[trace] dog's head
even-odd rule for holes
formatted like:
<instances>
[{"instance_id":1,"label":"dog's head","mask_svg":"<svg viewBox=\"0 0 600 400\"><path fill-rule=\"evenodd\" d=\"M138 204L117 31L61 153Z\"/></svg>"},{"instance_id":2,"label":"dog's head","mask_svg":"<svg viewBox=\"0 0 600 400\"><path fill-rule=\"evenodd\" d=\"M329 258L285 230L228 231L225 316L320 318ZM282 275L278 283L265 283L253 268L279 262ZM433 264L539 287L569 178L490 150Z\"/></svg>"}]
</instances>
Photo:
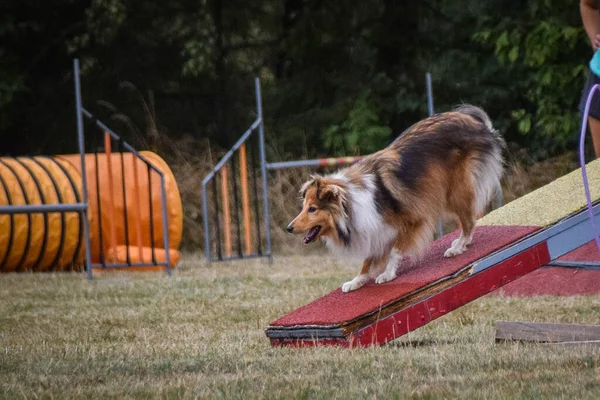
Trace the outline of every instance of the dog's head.
<instances>
[{"instance_id":1,"label":"dog's head","mask_svg":"<svg viewBox=\"0 0 600 400\"><path fill-rule=\"evenodd\" d=\"M291 233L306 233L303 240L304 244L309 244L319 238L329 238L341 245L349 245L350 233L348 226L348 206L347 189L345 183L336 179L318 176L313 176L301 187L300 196L302 200L302 209L298 216L287 226L287 231Z\"/></svg>"}]
</instances>

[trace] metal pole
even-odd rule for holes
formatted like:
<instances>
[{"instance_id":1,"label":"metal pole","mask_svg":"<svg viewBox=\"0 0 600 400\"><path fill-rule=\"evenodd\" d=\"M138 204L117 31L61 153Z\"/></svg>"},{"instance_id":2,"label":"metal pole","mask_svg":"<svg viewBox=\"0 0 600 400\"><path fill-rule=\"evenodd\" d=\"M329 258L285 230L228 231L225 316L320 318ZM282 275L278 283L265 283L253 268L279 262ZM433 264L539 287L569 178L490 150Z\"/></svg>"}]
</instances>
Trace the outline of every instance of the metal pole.
<instances>
[{"instance_id":1,"label":"metal pole","mask_svg":"<svg viewBox=\"0 0 600 400\"><path fill-rule=\"evenodd\" d=\"M91 120L114 140L121 141L122 147L132 153L150 167L151 169L160 174L161 172L159 168L155 166L145 157L129 144L125 141L123 141L120 137L88 111L82 107L82 114Z\"/></svg>"},{"instance_id":2,"label":"metal pole","mask_svg":"<svg viewBox=\"0 0 600 400\"><path fill-rule=\"evenodd\" d=\"M260 120L259 129L259 141L260 159L261 169L263 200L263 208L265 229L266 247L267 255L269 259L269 263L272 263L270 227L269 205L267 183L266 160L264 129L264 123L262 111L262 104L260 82L259 78L255 78L255 83L257 107L258 120Z\"/></svg>"},{"instance_id":3,"label":"metal pole","mask_svg":"<svg viewBox=\"0 0 600 400\"><path fill-rule=\"evenodd\" d=\"M503 206L503 198L502 185L500 184L497 189L497 203L496 207L499 208Z\"/></svg>"},{"instance_id":4,"label":"metal pole","mask_svg":"<svg viewBox=\"0 0 600 400\"><path fill-rule=\"evenodd\" d=\"M4 206L0 206L0 214L22 214L37 213L60 212L81 212L87 209L87 204L80 203L76 203L66 204L54 204L32 205L20 205Z\"/></svg>"},{"instance_id":5,"label":"metal pole","mask_svg":"<svg viewBox=\"0 0 600 400\"><path fill-rule=\"evenodd\" d=\"M168 225L167 204L167 199L165 185L166 187L164 174L159 174L160 178L161 188L161 209L162 213L163 235L163 240L165 251L165 258L167 275L171 276L170 256L169 239ZM149 200L152 201L152 199Z\"/></svg>"},{"instance_id":6,"label":"metal pole","mask_svg":"<svg viewBox=\"0 0 600 400\"><path fill-rule=\"evenodd\" d=\"M434 113L433 96L432 92L431 73L427 72L426 75L427 96L428 100L428 108L429 116L432 116Z\"/></svg>"},{"instance_id":7,"label":"metal pole","mask_svg":"<svg viewBox=\"0 0 600 400\"><path fill-rule=\"evenodd\" d=\"M202 185L203 212L204 226L205 256L208 263L212 262L211 261L210 246L210 239L209 235L210 230L209 226L208 205L207 184L203 182Z\"/></svg>"},{"instance_id":8,"label":"metal pole","mask_svg":"<svg viewBox=\"0 0 600 400\"><path fill-rule=\"evenodd\" d=\"M90 229L89 227L88 212L88 202L87 183L85 159L85 146L83 122L81 92L79 68L79 60L75 58L73 66L75 89L76 105L78 140L79 150L81 163L82 179L82 203L86 205L81 214L80 218L83 217L84 221L84 231L86 247L85 248L86 266L87 276L89 280L93 279L92 273Z\"/></svg>"},{"instance_id":9,"label":"metal pole","mask_svg":"<svg viewBox=\"0 0 600 400\"><path fill-rule=\"evenodd\" d=\"M428 115L431 117L434 113L434 109L431 78L431 73L427 72L426 75L426 85L427 95L428 111ZM439 238L443 236L443 221L439 219L437 229L437 237Z\"/></svg>"},{"instance_id":10,"label":"metal pole","mask_svg":"<svg viewBox=\"0 0 600 400\"><path fill-rule=\"evenodd\" d=\"M288 168L306 167L317 166L332 166L352 164L360 160L362 158L359 156L355 157L350 157L328 158L321 159L301 160L287 161L281 162L267 163L265 167L269 170L272 170Z\"/></svg>"},{"instance_id":11,"label":"metal pole","mask_svg":"<svg viewBox=\"0 0 600 400\"><path fill-rule=\"evenodd\" d=\"M260 123L260 119L257 119L251 126L234 145L222 158L207 176L202 180L203 184L211 180L214 176L222 167L232 157L234 153L250 136L259 125Z\"/></svg>"},{"instance_id":12,"label":"metal pole","mask_svg":"<svg viewBox=\"0 0 600 400\"><path fill-rule=\"evenodd\" d=\"M151 250L152 262L155 266L157 264L156 257L155 245L154 226L153 198L152 187L152 171L151 164L146 164L147 167L146 170L148 182L148 195L149 203L148 201L149 211L149 215L153 217L149 219L149 227ZM160 172L158 172L160 178Z\"/></svg>"}]
</instances>

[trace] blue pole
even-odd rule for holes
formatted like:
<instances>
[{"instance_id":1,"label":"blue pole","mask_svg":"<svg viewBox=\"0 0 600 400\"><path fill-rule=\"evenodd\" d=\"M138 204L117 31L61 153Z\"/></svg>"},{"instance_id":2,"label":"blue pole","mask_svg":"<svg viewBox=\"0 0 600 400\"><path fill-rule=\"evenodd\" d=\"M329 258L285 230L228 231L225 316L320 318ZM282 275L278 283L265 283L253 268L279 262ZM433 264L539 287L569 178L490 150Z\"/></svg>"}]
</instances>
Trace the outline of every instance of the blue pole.
<instances>
[{"instance_id":1,"label":"blue pole","mask_svg":"<svg viewBox=\"0 0 600 400\"><path fill-rule=\"evenodd\" d=\"M434 113L433 96L432 92L431 73L427 72L426 75L427 96L428 100L428 108L429 116L432 116Z\"/></svg>"},{"instance_id":2,"label":"blue pole","mask_svg":"<svg viewBox=\"0 0 600 400\"><path fill-rule=\"evenodd\" d=\"M233 155L236 150L238 150L241 145L245 143L245 142L259 125L261 122L259 117L234 145L222 158L208 175L203 179L202 183L207 184L222 167Z\"/></svg>"},{"instance_id":3,"label":"blue pole","mask_svg":"<svg viewBox=\"0 0 600 400\"><path fill-rule=\"evenodd\" d=\"M161 192L161 209L162 213L163 235L163 243L165 251L166 272L168 276L171 276L170 255L169 233L168 226L167 201L166 190L165 186L166 186L164 174L160 174ZM151 245L154 246L154 243ZM152 199L149 200L152 201Z\"/></svg>"},{"instance_id":4,"label":"blue pole","mask_svg":"<svg viewBox=\"0 0 600 400\"><path fill-rule=\"evenodd\" d=\"M426 75L427 100L428 106L428 115L431 117L434 113L434 109L432 89L431 73L427 72ZM438 220L437 237L439 238L443 236L443 224L442 220Z\"/></svg>"},{"instance_id":5,"label":"blue pole","mask_svg":"<svg viewBox=\"0 0 600 400\"><path fill-rule=\"evenodd\" d=\"M203 212L204 226L205 256L208 263L212 262L211 261L210 246L210 236L209 238L210 232L209 225L208 204L207 187L207 183L203 181L202 186Z\"/></svg>"},{"instance_id":6,"label":"blue pole","mask_svg":"<svg viewBox=\"0 0 600 400\"><path fill-rule=\"evenodd\" d=\"M76 108L77 120L78 142L80 157L82 176L82 203L86 205L79 218L83 218L84 231L86 247L85 248L85 263L88 279L93 279L92 273L90 229L89 227L88 210L87 206L88 202L87 183L85 157L85 145L82 110L81 91L79 67L79 60L75 58L73 66L75 86Z\"/></svg>"},{"instance_id":7,"label":"blue pole","mask_svg":"<svg viewBox=\"0 0 600 400\"><path fill-rule=\"evenodd\" d=\"M264 223L265 227L266 249L267 255L269 258L269 263L272 263L271 241L270 230L269 202L268 197L266 162L266 157L264 133L264 123L262 111L262 106L260 82L258 78L255 78L255 83L257 107L258 120L260 120L259 129L259 144L260 158L262 182L263 202Z\"/></svg>"},{"instance_id":8,"label":"blue pole","mask_svg":"<svg viewBox=\"0 0 600 400\"><path fill-rule=\"evenodd\" d=\"M22 205L0 206L0 214L20 214L37 213L60 212L82 212L86 210L88 204L82 203L76 203L66 204L55 204L33 205Z\"/></svg>"}]
</instances>

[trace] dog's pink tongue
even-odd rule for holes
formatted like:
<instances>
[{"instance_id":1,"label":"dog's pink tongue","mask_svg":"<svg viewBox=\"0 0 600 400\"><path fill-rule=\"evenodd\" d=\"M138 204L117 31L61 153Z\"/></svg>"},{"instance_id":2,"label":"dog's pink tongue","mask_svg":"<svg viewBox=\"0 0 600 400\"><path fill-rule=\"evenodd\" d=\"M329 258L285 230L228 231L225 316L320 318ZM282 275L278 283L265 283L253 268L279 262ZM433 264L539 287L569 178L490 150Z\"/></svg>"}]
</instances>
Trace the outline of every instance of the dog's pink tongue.
<instances>
[{"instance_id":1,"label":"dog's pink tongue","mask_svg":"<svg viewBox=\"0 0 600 400\"><path fill-rule=\"evenodd\" d=\"M305 244L311 241L316 235L318 233L319 227L312 227L307 234L303 239Z\"/></svg>"}]
</instances>

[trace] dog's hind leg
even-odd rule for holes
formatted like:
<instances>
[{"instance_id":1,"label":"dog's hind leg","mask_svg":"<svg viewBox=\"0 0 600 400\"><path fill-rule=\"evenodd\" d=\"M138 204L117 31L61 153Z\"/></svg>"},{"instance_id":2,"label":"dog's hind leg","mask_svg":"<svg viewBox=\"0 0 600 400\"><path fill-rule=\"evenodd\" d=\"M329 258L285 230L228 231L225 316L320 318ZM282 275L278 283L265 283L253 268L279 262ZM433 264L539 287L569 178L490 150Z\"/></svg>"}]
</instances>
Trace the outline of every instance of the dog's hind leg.
<instances>
[{"instance_id":1,"label":"dog's hind leg","mask_svg":"<svg viewBox=\"0 0 600 400\"><path fill-rule=\"evenodd\" d=\"M456 215L461 228L461 234L444 253L444 257L453 257L464 253L471 242L476 219L475 218L477 206L476 180L467 173L463 172L457 176L461 176L455 180L460 183L462 190L450 191L448 199L448 210ZM472 170L476 166L470 166L466 171Z\"/></svg>"},{"instance_id":2,"label":"dog's hind leg","mask_svg":"<svg viewBox=\"0 0 600 400\"><path fill-rule=\"evenodd\" d=\"M461 232L459 237L453 241L451 247L446 250L443 257L453 257L463 253L466 251L468 245L472 243L473 231L475 224L475 220L474 215L470 213L465 212L458 215L458 217L461 227Z\"/></svg>"}]
</instances>

